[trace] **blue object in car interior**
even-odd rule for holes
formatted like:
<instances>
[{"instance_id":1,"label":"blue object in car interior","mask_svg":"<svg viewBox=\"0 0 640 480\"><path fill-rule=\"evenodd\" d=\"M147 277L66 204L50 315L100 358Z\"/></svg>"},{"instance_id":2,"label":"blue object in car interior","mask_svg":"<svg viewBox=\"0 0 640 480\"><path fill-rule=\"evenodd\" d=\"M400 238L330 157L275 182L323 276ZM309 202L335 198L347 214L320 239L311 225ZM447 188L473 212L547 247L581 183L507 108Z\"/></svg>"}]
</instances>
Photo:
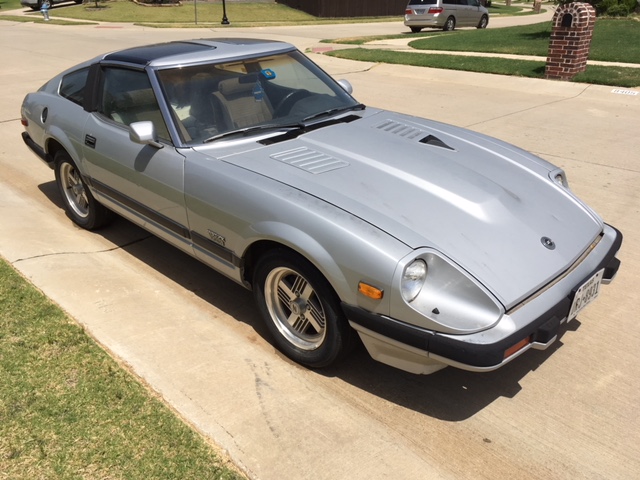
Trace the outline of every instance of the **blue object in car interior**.
<instances>
[{"instance_id":1,"label":"blue object in car interior","mask_svg":"<svg viewBox=\"0 0 640 480\"><path fill-rule=\"evenodd\" d=\"M268 68L262 70L261 73L265 78L271 80L276 78L276 73L272 70Z\"/></svg>"}]
</instances>

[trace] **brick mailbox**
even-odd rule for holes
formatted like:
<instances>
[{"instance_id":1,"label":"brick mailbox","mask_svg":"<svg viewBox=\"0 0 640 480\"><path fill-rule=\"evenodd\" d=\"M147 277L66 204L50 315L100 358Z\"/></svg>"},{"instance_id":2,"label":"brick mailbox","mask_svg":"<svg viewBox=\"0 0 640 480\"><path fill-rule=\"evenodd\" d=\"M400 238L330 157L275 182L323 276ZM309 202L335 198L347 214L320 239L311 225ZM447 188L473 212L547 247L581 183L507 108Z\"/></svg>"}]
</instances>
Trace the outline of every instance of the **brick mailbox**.
<instances>
[{"instance_id":1,"label":"brick mailbox","mask_svg":"<svg viewBox=\"0 0 640 480\"><path fill-rule=\"evenodd\" d=\"M552 29L545 72L545 78L551 79L570 80L576 75L586 69L587 61L596 18L596 11L589 3L572 3L559 6L554 15L552 22Z\"/></svg>"}]
</instances>

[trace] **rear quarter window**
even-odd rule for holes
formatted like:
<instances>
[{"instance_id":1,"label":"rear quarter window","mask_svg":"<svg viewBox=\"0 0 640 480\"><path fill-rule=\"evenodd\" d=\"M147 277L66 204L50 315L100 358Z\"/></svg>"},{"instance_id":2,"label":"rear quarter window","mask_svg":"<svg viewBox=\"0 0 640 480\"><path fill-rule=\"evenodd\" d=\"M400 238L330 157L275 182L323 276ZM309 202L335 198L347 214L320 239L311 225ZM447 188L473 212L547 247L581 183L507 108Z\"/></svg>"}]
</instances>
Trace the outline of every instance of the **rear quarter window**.
<instances>
[{"instance_id":1,"label":"rear quarter window","mask_svg":"<svg viewBox=\"0 0 640 480\"><path fill-rule=\"evenodd\" d=\"M61 82L59 90L59 94L63 97L79 105L83 105L85 87L88 75L89 68L86 68L73 72L64 76Z\"/></svg>"}]
</instances>

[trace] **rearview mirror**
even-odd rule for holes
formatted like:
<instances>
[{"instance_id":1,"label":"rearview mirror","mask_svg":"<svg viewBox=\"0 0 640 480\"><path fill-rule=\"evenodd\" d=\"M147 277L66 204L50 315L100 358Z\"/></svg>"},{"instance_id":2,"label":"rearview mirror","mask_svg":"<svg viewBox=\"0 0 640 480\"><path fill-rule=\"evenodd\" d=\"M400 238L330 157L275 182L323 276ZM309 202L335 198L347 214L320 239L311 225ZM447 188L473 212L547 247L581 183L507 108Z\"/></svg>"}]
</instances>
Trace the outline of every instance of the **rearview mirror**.
<instances>
[{"instance_id":1,"label":"rearview mirror","mask_svg":"<svg viewBox=\"0 0 640 480\"><path fill-rule=\"evenodd\" d=\"M163 145L157 141L154 124L150 121L133 122L129 126L129 139L135 143L143 145L150 145L159 148L163 148Z\"/></svg>"}]
</instances>

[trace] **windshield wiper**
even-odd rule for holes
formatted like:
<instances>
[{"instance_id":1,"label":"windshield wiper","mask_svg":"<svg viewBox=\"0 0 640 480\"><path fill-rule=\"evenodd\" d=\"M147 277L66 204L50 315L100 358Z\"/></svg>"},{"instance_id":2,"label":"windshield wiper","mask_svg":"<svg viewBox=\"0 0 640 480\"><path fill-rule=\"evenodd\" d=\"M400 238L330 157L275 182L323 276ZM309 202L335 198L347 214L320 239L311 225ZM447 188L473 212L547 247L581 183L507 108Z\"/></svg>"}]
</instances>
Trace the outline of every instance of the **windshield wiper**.
<instances>
[{"instance_id":1,"label":"windshield wiper","mask_svg":"<svg viewBox=\"0 0 640 480\"><path fill-rule=\"evenodd\" d=\"M272 130L277 131L288 131L298 129L305 129L304 125L300 123L293 124L285 124L281 125L275 124L269 124L253 126L229 131L217 134L204 140L203 143L207 143L224 138L235 136L247 136L255 132Z\"/></svg>"},{"instance_id":2,"label":"windshield wiper","mask_svg":"<svg viewBox=\"0 0 640 480\"><path fill-rule=\"evenodd\" d=\"M214 135L204 140L203 143L209 143L224 138L236 136L247 136L256 132L273 130L274 131L283 131L289 133L292 131L298 131L303 132L310 127L305 122L321 117L334 115L338 113L355 110L364 110L366 107L362 104L354 104L356 105L345 106L329 109L325 111L319 112L304 118L301 122L286 124L265 124L242 128L225 132Z\"/></svg>"},{"instance_id":3,"label":"windshield wiper","mask_svg":"<svg viewBox=\"0 0 640 480\"><path fill-rule=\"evenodd\" d=\"M355 110L363 110L367 107L363 104L359 103L354 105L347 106L343 106L322 111L303 118L302 122L304 123L311 120L321 117L326 116L330 116L338 113Z\"/></svg>"}]
</instances>

